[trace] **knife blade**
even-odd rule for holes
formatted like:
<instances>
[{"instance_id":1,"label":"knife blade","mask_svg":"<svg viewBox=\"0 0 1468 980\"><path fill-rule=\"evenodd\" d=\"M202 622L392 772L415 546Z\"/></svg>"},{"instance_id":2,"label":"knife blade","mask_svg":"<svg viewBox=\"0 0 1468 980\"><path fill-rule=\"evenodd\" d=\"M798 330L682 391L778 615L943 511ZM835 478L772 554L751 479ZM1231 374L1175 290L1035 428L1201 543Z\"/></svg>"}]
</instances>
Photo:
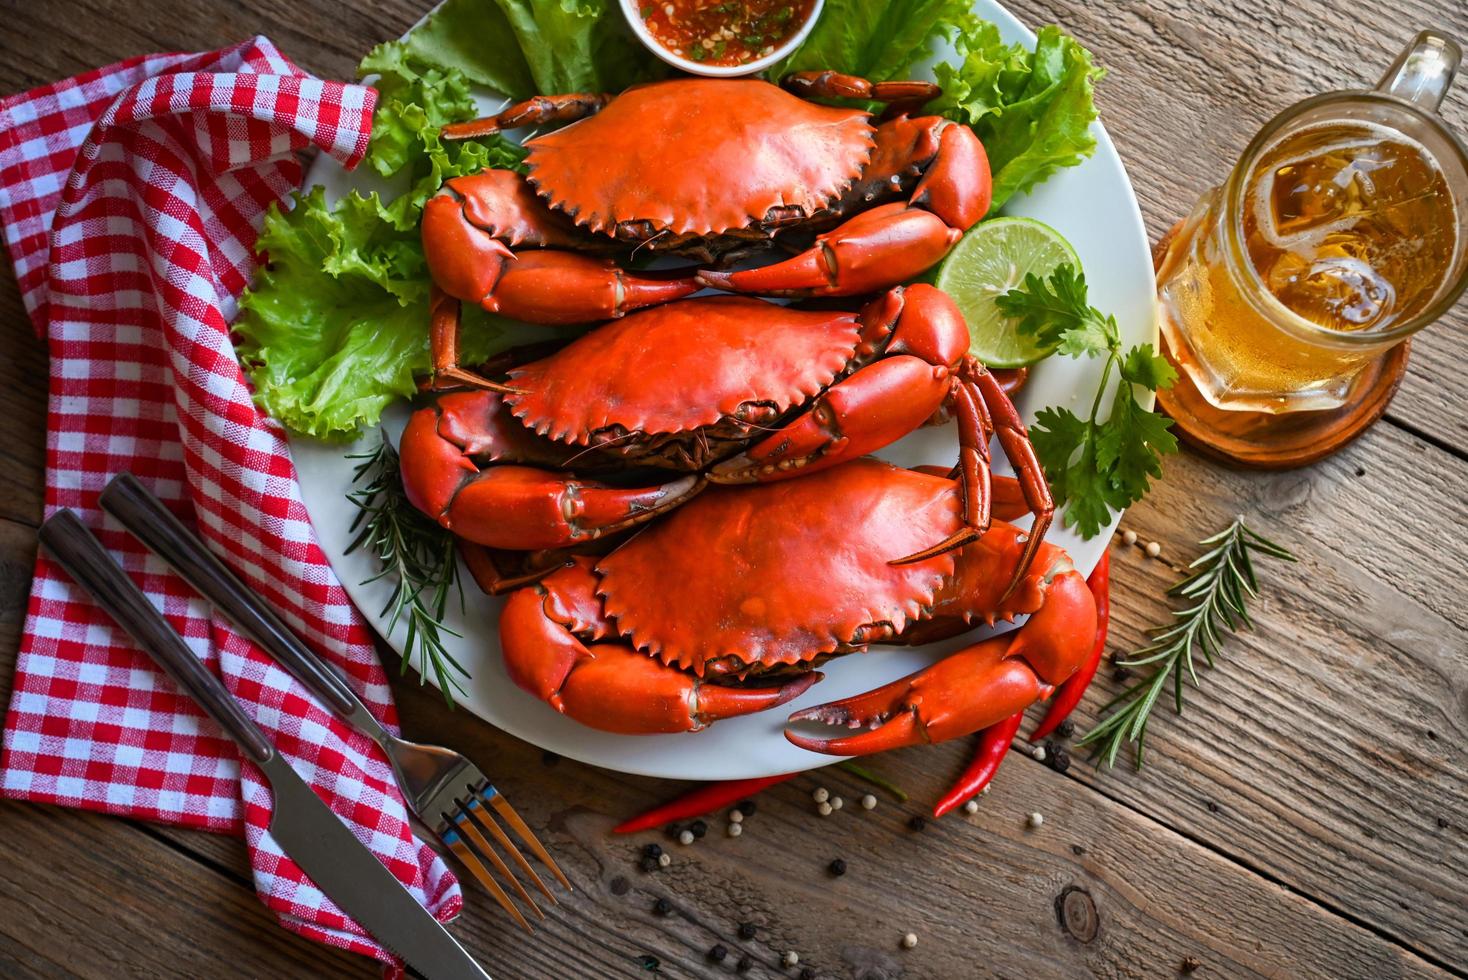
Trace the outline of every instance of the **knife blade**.
<instances>
[{"instance_id":1,"label":"knife blade","mask_svg":"<svg viewBox=\"0 0 1468 980\"><path fill-rule=\"evenodd\" d=\"M271 787L274 803L268 830L283 850L337 906L427 980L490 979L488 975L301 778L213 674L199 660L105 548L71 510L60 509L43 523L37 535L56 560L174 681L236 741L245 757L260 767Z\"/></svg>"}]
</instances>

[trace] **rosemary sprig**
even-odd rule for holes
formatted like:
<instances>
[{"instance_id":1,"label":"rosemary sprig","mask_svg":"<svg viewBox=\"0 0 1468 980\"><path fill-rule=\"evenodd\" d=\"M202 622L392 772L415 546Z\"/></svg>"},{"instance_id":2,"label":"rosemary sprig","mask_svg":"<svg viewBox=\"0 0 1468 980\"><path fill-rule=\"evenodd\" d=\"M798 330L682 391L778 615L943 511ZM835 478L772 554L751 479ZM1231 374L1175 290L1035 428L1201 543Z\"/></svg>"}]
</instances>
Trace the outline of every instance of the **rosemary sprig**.
<instances>
[{"instance_id":1,"label":"rosemary sprig","mask_svg":"<svg viewBox=\"0 0 1468 980\"><path fill-rule=\"evenodd\" d=\"M1221 642L1221 626L1235 633L1241 627L1252 629L1245 602L1258 596L1258 584L1250 552L1292 562L1297 560L1289 551L1247 528L1240 516L1225 530L1201 541L1200 545L1213 547L1191 564L1192 573L1168 591L1168 595L1191 601L1192 605L1172 611L1175 622L1151 629L1152 642L1117 664L1132 667L1156 665L1150 675L1103 706L1099 723L1078 740L1077 744L1092 744L1097 755L1111 767L1125 742L1135 742L1135 769L1142 769L1146 729L1152 709L1171 678L1176 711L1183 712L1183 667L1193 686L1199 687L1194 662L1194 648L1201 649L1208 666L1212 667Z\"/></svg>"},{"instance_id":2,"label":"rosemary sprig","mask_svg":"<svg viewBox=\"0 0 1468 980\"><path fill-rule=\"evenodd\" d=\"M421 684L431 668L450 708L454 705L454 694L464 692L455 675L470 676L445 648L442 634L459 636L442 623L451 590L458 589L461 606L463 601L453 536L411 505L403 488L398 453L385 437L375 450L348 457L362 461L354 468L353 485L364 484L347 495L358 510L350 529L356 534L345 553L364 547L376 558L381 570L362 584L390 578L395 586L379 617L391 614L385 633L390 634L401 619L408 623L401 666L404 675L416 656Z\"/></svg>"}]
</instances>

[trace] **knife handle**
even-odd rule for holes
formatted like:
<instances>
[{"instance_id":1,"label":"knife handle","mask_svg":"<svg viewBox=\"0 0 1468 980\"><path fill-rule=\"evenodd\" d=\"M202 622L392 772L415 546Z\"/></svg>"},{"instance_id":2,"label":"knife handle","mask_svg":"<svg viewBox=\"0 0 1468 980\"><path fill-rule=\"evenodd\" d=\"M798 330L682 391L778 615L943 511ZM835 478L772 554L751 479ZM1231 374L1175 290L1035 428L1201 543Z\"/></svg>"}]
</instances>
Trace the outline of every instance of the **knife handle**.
<instances>
[{"instance_id":1,"label":"knife handle","mask_svg":"<svg viewBox=\"0 0 1468 980\"><path fill-rule=\"evenodd\" d=\"M182 577L330 708L343 716L353 716L361 704L342 678L313 652L290 628L171 512L129 472L117 475L101 494L100 505Z\"/></svg>"},{"instance_id":2,"label":"knife handle","mask_svg":"<svg viewBox=\"0 0 1468 980\"><path fill-rule=\"evenodd\" d=\"M275 748L216 677L203 664L76 514L68 509L60 509L40 526L38 538L68 574L112 617L197 705L210 714L238 744L246 756L258 764L266 764L275 754Z\"/></svg>"}]
</instances>

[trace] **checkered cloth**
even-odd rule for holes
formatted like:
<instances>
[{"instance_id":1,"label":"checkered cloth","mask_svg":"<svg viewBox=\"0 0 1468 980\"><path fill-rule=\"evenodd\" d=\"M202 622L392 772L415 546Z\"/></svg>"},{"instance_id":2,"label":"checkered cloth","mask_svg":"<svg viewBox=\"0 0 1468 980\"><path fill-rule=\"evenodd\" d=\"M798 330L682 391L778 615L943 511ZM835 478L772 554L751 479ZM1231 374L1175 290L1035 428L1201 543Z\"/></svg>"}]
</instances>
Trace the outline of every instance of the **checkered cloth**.
<instances>
[{"instance_id":1,"label":"checkered cloth","mask_svg":"<svg viewBox=\"0 0 1468 980\"><path fill-rule=\"evenodd\" d=\"M51 365L45 510L75 509L313 787L418 898L444 920L462 904L456 882L437 854L414 838L390 769L374 745L336 719L98 508L98 495L113 474L130 469L180 515L321 654L338 666L378 718L395 725L390 692L367 628L329 567L309 523L282 429L255 408L229 339L228 325L255 261L252 250L265 209L297 187L303 171L295 154L313 146L354 167L365 152L376 94L369 88L321 81L299 71L262 37L217 52L138 57L0 101L0 221L28 311L49 342ZM38 558L0 760L0 792L8 796L245 835L260 896L288 929L392 963L393 958L319 892L266 832L272 797L256 768L241 765L235 747L44 554Z\"/></svg>"}]
</instances>

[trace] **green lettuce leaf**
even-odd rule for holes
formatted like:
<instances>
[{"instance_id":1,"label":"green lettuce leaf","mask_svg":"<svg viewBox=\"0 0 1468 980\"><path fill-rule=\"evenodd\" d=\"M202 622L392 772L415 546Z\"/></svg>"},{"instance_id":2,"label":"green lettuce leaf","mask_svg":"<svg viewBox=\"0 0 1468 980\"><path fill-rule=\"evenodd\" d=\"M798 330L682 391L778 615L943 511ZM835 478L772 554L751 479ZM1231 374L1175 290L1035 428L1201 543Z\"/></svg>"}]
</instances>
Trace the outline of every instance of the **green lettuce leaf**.
<instances>
[{"instance_id":1,"label":"green lettuce leaf","mask_svg":"<svg viewBox=\"0 0 1468 980\"><path fill-rule=\"evenodd\" d=\"M957 64L938 64L934 73L944 93L926 108L972 126L986 148L994 178L993 209L998 210L1011 196L1029 190L1059 169L1079 164L1093 152L1096 144L1088 128L1096 116L1093 100L1093 84L1104 72L1093 65L1089 51L1054 25L1041 28L1034 53L1019 45L1005 45L995 24L979 21L972 30L960 33L955 43L962 60Z\"/></svg>"},{"instance_id":2,"label":"green lettuce leaf","mask_svg":"<svg viewBox=\"0 0 1468 980\"><path fill-rule=\"evenodd\" d=\"M474 118L478 113L465 75L456 67L445 68L423 60L407 41L378 45L359 66L359 75L377 75L374 84L380 94L365 164L387 179L406 174L407 190L387 206L386 218L402 231L416 226L423 203L450 177L473 172L489 166L519 169L525 151L517 144L497 134L480 140L445 142L438 135L445 124Z\"/></svg>"},{"instance_id":3,"label":"green lettuce leaf","mask_svg":"<svg viewBox=\"0 0 1468 980\"><path fill-rule=\"evenodd\" d=\"M625 23L616 0L448 0L404 39L379 46L368 59L405 59L459 75L468 82L484 85L517 100L537 93L616 92L632 84L665 75L667 68L643 49ZM364 61L364 71L379 70Z\"/></svg>"},{"instance_id":4,"label":"green lettuce leaf","mask_svg":"<svg viewBox=\"0 0 1468 980\"><path fill-rule=\"evenodd\" d=\"M666 65L646 51L627 26L617 0L494 0L509 24L528 63L537 93L548 94L587 92L618 92L633 84L666 75ZM471 0L452 0L468 4Z\"/></svg>"},{"instance_id":5,"label":"green lettuce leaf","mask_svg":"<svg viewBox=\"0 0 1468 980\"><path fill-rule=\"evenodd\" d=\"M387 219L376 193L365 198L354 193L329 207L319 186L287 212L271 208L257 246L268 257L242 301L235 329L237 350L255 385L257 398L268 413L295 431L324 439L353 437L363 425L374 424L387 404L415 392L414 374L428 371L428 281L417 233L400 231ZM500 330L485 314L466 315L461 343L467 360L483 359L492 351Z\"/></svg>"},{"instance_id":6,"label":"green lettuce leaf","mask_svg":"<svg viewBox=\"0 0 1468 980\"><path fill-rule=\"evenodd\" d=\"M319 187L289 210L271 209L256 248L268 259L243 297L235 326L236 348L265 410L295 431L323 439L354 437L362 426L375 424L385 406L414 392L413 374L428 371L428 278L418 228L423 203L447 178L492 166L518 167L524 152L503 138L445 144L437 135L442 124L474 117L475 108L462 73L422 63L403 47L382 46L369 55L361 69L378 75L379 100L366 166L407 189L387 205L375 193L365 197L354 192L329 207ZM463 342L466 359L480 359L492 352L500 331L485 313L466 311Z\"/></svg>"},{"instance_id":7,"label":"green lettuce leaf","mask_svg":"<svg viewBox=\"0 0 1468 980\"><path fill-rule=\"evenodd\" d=\"M939 36L967 33L982 24L973 13L971 0L894 0L886 3L869 0L828 0L816 25L802 45L770 73L775 80L789 72L807 70L834 70L876 81L909 78L914 65L928 56L932 42Z\"/></svg>"}]
</instances>

